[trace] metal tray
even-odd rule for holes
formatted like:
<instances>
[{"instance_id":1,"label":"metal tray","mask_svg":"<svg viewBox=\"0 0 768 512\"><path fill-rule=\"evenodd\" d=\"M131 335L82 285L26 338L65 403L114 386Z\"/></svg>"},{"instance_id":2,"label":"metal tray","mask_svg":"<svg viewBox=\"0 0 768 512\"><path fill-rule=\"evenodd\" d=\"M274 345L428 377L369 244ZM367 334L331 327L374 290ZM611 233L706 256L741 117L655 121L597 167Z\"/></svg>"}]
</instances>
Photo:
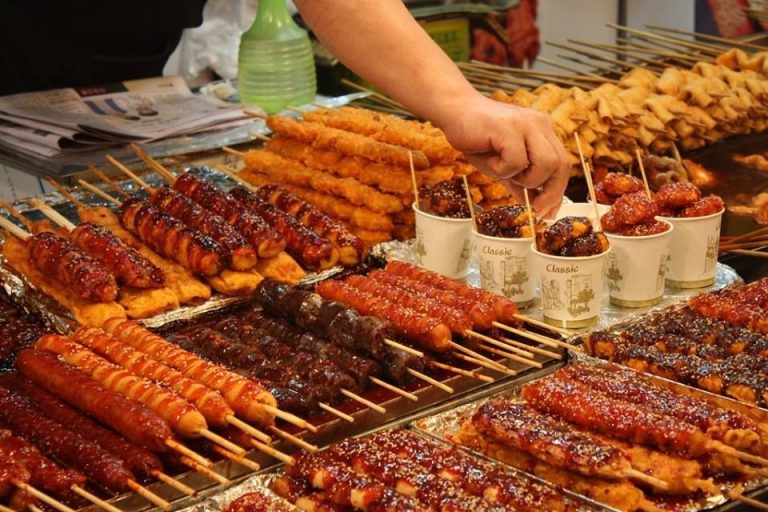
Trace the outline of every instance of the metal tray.
<instances>
[{"instance_id":1,"label":"metal tray","mask_svg":"<svg viewBox=\"0 0 768 512\"><path fill-rule=\"evenodd\" d=\"M553 365L547 368L517 380L511 385L501 385L488 388L477 393L448 403L437 409L434 413L415 420L410 423L411 427L430 436L440 439L446 439L448 435L458 430L463 423L470 418L479 407L488 402L500 398L523 402L519 393L524 384L545 377L563 365ZM686 394L710 400L714 399L719 405L736 410L746 412L752 417L766 419L768 415L764 411L745 410L742 404L729 399L701 392L699 390L646 375L668 388L673 383L675 389L685 388ZM742 506L722 494L682 504L680 508L674 510L689 512L708 510L723 511ZM763 477L737 483L744 485L745 495L751 497L761 497L768 496L768 478ZM579 361L600 365L606 365L606 361L580 356Z\"/></svg>"}]
</instances>

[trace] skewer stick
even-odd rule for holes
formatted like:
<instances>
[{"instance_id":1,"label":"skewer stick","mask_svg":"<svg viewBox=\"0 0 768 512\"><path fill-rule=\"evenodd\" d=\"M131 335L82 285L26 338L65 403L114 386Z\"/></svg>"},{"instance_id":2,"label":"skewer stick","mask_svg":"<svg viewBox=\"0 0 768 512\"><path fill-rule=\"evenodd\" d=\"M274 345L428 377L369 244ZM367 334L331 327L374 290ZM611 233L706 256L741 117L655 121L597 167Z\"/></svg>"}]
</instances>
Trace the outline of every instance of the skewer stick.
<instances>
[{"instance_id":1,"label":"skewer stick","mask_svg":"<svg viewBox=\"0 0 768 512\"><path fill-rule=\"evenodd\" d=\"M561 360L563 355L537 347L533 347L518 341L505 337L500 337L502 341L517 347L522 347L527 349L535 353L549 357L554 359Z\"/></svg>"},{"instance_id":2,"label":"skewer stick","mask_svg":"<svg viewBox=\"0 0 768 512\"><path fill-rule=\"evenodd\" d=\"M516 334L541 343L551 347L556 348L560 346L555 340L531 332L518 329L495 321L491 324L496 327L514 334Z\"/></svg>"},{"instance_id":3,"label":"skewer stick","mask_svg":"<svg viewBox=\"0 0 768 512\"><path fill-rule=\"evenodd\" d=\"M270 443L271 439L268 435L264 433L233 415L226 416L227 423L241 430L252 437L256 438L265 443Z\"/></svg>"},{"instance_id":4,"label":"skewer stick","mask_svg":"<svg viewBox=\"0 0 768 512\"><path fill-rule=\"evenodd\" d=\"M68 190L60 183L59 183L50 177L45 177L46 181L57 190L57 192L75 205L80 208L87 208L87 205L80 201Z\"/></svg>"},{"instance_id":5,"label":"skewer stick","mask_svg":"<svg viewBox=\"0 0 768 512\"><path fill-rule=\"evenodd\" d=\"M227 459L248 469L255 472L260 470L261 466L254 461L252 461L243 455L239 455L223 448L220 446L214 446L213 450Z\"/></svg>"},{"instance_id":6,"label":"skewer stick","mask_svg":"<svg viewBox=\"0 0 768 512\"><path fill-rule=\"evenodd\" d=\"M492 345L508 350L520 356L526 360L530 360L535 357L532 352L509 346L509 345L491 337L468 330L464 334L470 337L481 340Z\"/></svg>"},{"instance_id":7,"label":"skewer stick","mask_svg":"<svg viewBox=\"0 0 768 512\"><path fill-rule=\"evenodd\" d=\"M145 190L150 193L154 192L154 188L152 187L130 169L110 155L107 155L106 158L108 161L122 172L128 176Z\"/></svg>"},{"instance_id":8,"label":"skewer stick","mask_svg":"<svg viewBox=\"0 0 768 512\"><path fill-rule=\"evenodd\" d=\"M717 441L709 441L709 446L710 448L723 454L732 456L742 461L743 461L758 465L768 466L768 459L755 455L741 451Z\"/></svg>"},{"instance_id":9,"label":"skewer stick","mask_svg":"<svg viewBox=\"0 0 768 512\"><path fill-rule=\"evenodd\" d=\"M267 119L268 117L266 114L261 112L248 109L244 109L243 112L244 113L249 116L252 117L260 119Z\"/></svg>"},{"instance_id":10,"label":"skewer stick","mask_svg":"<svg viewBox=\"0 0 768 512\"><path fill-rule=\"evenodd\" d=\"M33 222L25 216L17 209L13 205L7 201L0 199L0 207L6 209L9 213L23 224L28 231L32 232L34 228Z\"/></svg>"},{"instance_id":11,"label":"skewer stick","mask_svg":"<svg viewBox=\"0 0 768 512\"><path fill-rule=\"evenodd\" d=\"M647 195L649 199L652 199L652 195L650 189L647 177L642 159L642 155L640 149L636 148L635 152L638 163L645 190Z\"/></svg>"},{"instance_id":12,"label":"skewer stick","mask_svg":"<svg viewBox=\"0 0 768 512\"><path fill-rule=\"evenodd\" d=\"M718 50L709 45L702 44L662 35L635 29L628 27L612 23L607 23L606 26L613 28L619 31L623 31L632 34L636 34L648 38L665 42L670 42L677 45L704 52L715 56L722 53L723 49Z\"/></svg>"},{"instance_id":13,"label":"skewer stick","mask_svg":"<svg viewBox=\"0 0 768 512\"><path fill-rule=\"evenodd\" d=\"M432 366L454 373L490 383L495 382L495 379L489 376L483 375L473 371L465 370L460 368L435 361L431 361Z\"/></svg>"},{"instance_id":14,"label":"skewer stick","mask_svg":"<svg viewBox=\"0 0 768 512\"><path fill-rule=\"evenodd\" d=\"M237 445L217 434L207 429L201 429L197 431L202 437L216 444L229 451L241 456L245 455L246 451L241 447Z\"/></svg>"},{"instance_id":15,"label":"skewer stick","mask_svg":"<svg viewBox=\"0 0 768 512\"><path fill-rule=\"evenodd\" d=\"M298 446L303 449L313 453L319 449L316 445L312 444L277 427L273 426L269 429L275 433L282 438Z\"/></svg>"},{"instance_id":16,"label":"skewer stick","mask_svg":"<svg viewBox=\"0 0 768 512\"><path fill-rule=\"evenodd\" d=\"M37 198L32 198L27 201L30 205L38 210L55 223L63 227L69 231L73 231L77 226L64 217L41 199Z\"/></svg>"},{"instance_id":17,"label":"skewer stick","mask_svg":"<svg viewBox=\"0 0 768 512\"><path fill-rule=\"evenodd\" d=\"M655 488L663 490L669 490L669 484L663 480L653 477L642 472L634 469L628 469L623 473L626 477L643 482Z\"/></svg>"},{"instance_id":18,"label":"skewer stick","mask_svg":"<svg viewBox=\"0 0 768 512\"><path fill-rule=\"evenodd\" d=\"M123 512L122 510L89 492L78 485L75 485L70 488L74 493L78 495L100 508L108 512Z\"/></svg>"},{"instance_id":19,"label":"skewer stick","mask_svg":"<svg viewBox=\"0 0 768 512\"><path fill-rule=\"evenodd\" d=\"M386 408L383 407L369 400L346 389L342 388L341 393L349 398L378 412L382 414L386 414Z\"/></svg>"},{"instance_id":20,"label":"skewer stick","mask_svg":"<svg viewBox=\"0 0 768 512\"><path fill-rule=\"evenodd\" d=\"M571 336L575 333L572 331L567 329L549 325L543 322L522 314L514 314L515 319L547 330L557 332L563 335L567 336Z\"/></svg>"},{"instance_id":21,"label":"skewer stick","mask_svg":"<svg viewBox=\"0 0 768 512\"><path fill-rule=\"evenodd\" d=\"M277 459L286 464L291 465L295 463L294 459L290 456L263 443L255 439L251 439L251 444L260 451Z\"/></svg>"},{"instance_id":22,"label":"skewer stick","mask_svg":"<svg viewBox=\"0 0 768 512\"><path fill-rule=\"evenodd\" d=\"M755 250L737 249L729 249L725 251L722 251L731 254L736 254L745 256L749 256L761 258L768 258L768 253Z\"/></svg>"},{"instance_id":23,"label":"skewer stick","mask_svg":"<svg viewBox=\"0 0 768 512\"><path fill-rule=\"evenodd\" d=\"M143 497L156 506L166 511L170 511L172 509L172 505L167 501L145 487L138 483L132 480L128 480L128 487L133 491Z\"/></svg>"},{"instance_id":24,"label":"skewer stick","mask_svg":"<svg viewBox=\"0 0 768 512\"><path fill-rule=\"evenodd\" d=\"M462 178L465 191L466 198L470 214L471 221L473 226L474 226L476 231L478 230L477 220L475 215L473 203L468 182L466 175L462 175Z\"/></svg>"},{"instance_id":25,"label":"skewer stick","mask_svg":"<svg viewBox=\"0 0 768 512\"><path fill-rule=\"evenodd\" d=\"M454 389L447 385L409 367L408 371L411 375L432 385L450 394L454 393Z\"/></svg>"},{"instance_id":26,"label":"skewer stick","mask_svg":"<svg viewBox=\"0 0 768 512\"><path fill-rule=\"evenodd\" d=\"M476 365L482 367L495 371L509 375L513 376L517 374L517 372L504 366L502 368L498 368L490 365L483 361L474 357L461 353L457 352L453 352L452 356L456 358Z\"/></svg>"},{"instance_id":27,"label":"skewer stick","mask_svg":"<svg viewBox=\"0 0 768 512\"><path fill-rule=\"evenodd\" d=\"M0 505L0 512L17 512L12 509L1 504ZM28 506L30 509L35 506L30 504ZM40 510L39 508L35 507L35 509Z\"/></svg>"},{"instance_id":28,"label":"skewer stick","mask_svg":"<svg viewBox=\"0 0 768 512\"><path fill-rule=\"evenodd\" d=\"M273 406L266 404L262 404L261 406L264 410L281 419L298 427L307 429L314 433L318 431L317 427L297 416Z\"/></svg>"},{"instance_id":29,"label":"skewer stick","mask_svg":"<svg viewBox=\"0 0 768 512\"><path fill-rule=\"evenodd\" d=\"M536 244L536 238L535 223L533 211L530 200L527 188L523 187L524 198L526 207L526 212L528 217L529 227L531 231L531 235L533 239L534 244Z\"/></svg>"},{"instance_id":30,"label":"skewer stick","mask_svg":"<svg viewBox=\"0 0 768 512\"><path fill-rule=\"evenodd\" d=\"M612 83L618 83L617 80L608 78L597 74L581 70L573 67L567 66L553 60L547 59L540 56L537 60L544 63L557 68L565 70L570 72L601 80L604 84L605 82Z\"/></svg>"},{"instance_id":31,"label":"skewer stick","mask_svg":"<svg viewBox=\"0 0 768 512\"><path fill-rule=\"evenodd\" d=\"M139 158L148 166L163 177L169 184L173 184L177 178L171 172L152 157L140 146L131 142L130 146Z\"/></svg>"},{"instance_id":32,"label":"skewer stick","mask_svg":"<svg viewBox=\"0 0 768 512\"><path fill-rule=\"evenodd\" d=\"M117 206L120 206L122 203L117 199L91 184L81 179L78 180L79 185L100 197Z\"/></svg>"},{"instance_id":33,"label":"skewer stick","mask_svg":"<svg viewBox=\"0 0 768 512\"><path fill-rule=\"evenodd\" d=\"M328 404L323 402L319 402L318 404L320 408L350 423L354 423L354 417L351 416L333 407Z\"/></svg>"},{"instance_id":34,"label":"skewer stick","mask_svg":"<svg viewBox=\"0 0 768 512\"><path fill-rule=\"evenodd\" d=\"M451 355L457 359L461 359L463 361L474 364L478 366L506 374L507 375L517 375L516 371L510 368L504 367L504 370L500 370L489 366L484 362L474 357L459 353L460 352L455 352Z\"/></svg>"},{"instance_id":35,"label":"skewer stick","mask_svg":"<svg viewBox=\"0 0 768 512\"><path fill-rule=\"evenodd\" d=\"M182 455L185 456L201 465L208 467L212 467L213 463L208 459L175 440L171 438L167 438L165 442L166 446L177 452Z\"/></svg>"},{"instance_id":36,"label":"skewer stick","mask_svg":"<svg viewBox=\"0 0 768 512\"><path fill-rule=\"evenodd\" d=\"M574 135L582 166L586 181L588 186L590 197L590 202L592 203L594 208L598 231L602 231L600 216L597 204L596 196L593 183L592 181L591 170L584 157L580 139L578 132L574 132Z\"/></svg>"},{"instance_id":37,"label":"skewer stick","mask_svg":"<svg viewBox=\"0 0 768 512\"><path fill-rule=\"evenodd\" d=\"M768 46L760 45L735 39L729 39L699 32L690 31L672 28L663 27L655 25L646 25L646 28L650 29L653 31L659 31L684 35L690 35L695 37L698 39L702 39L722 43L729 46L739 46L759 50L768 50Z\"/></svg>"},{"instance_id":38,"label":"skewer stick","mask_svg":"<svg viewBox=\"0 0 768 512\"><path fill-rule=\"evenodd\" d=\"M415 167L413 161L413 157L412 152L409 148L408 152L409 164L414 194L414 200L416 205L418 209L421 209L419 194L416 175Z\"/></svg>"},{"instance_id":39,"label":"skewer stick","mask_svg":"<svg viewBox=\"0 0 768 512\"><path fill-rule=\"evenodd\" d=\"M384 388L410 400L415 402L418 401L418 396L414 394L401 389L393 385L375 377L368 377L372 382Z\"/></svg>"},{"instance_id":40,"label":"skewer stick","mask_svg":"<svg viewBox=\"0 0 768 512\"><path fill-rule=\"evenodd\" d=\"M257 132L251 132L250 134L253 138L266 142L270 141L272 139L268 136ZM244 156L244 153L240 155Z\"/></svg>"},{"instance_id":41,"label":"skewer stick","mask_svg":"<svg viewBox=\"0 0 768 512\"><path fill-rule=\"evenodd\" d=\"M451 341L450 346L456 350L457 350L471 356L484 362L488 365L498 370L502 370L506 368L505 366L469 348L455 342Z\"/></svg>"},{"instance_id":42,"label":"skewer stick","mask_svg":"<svg viewBox=\"0 0 768 512\"><path fill-rule=\"evenodd\" d=\"M207 467L185 456L182 456L178 458L183 464L198 472L207 478L223 485L230 483L230 480Z\"/></svg>"},{"instance_id":43,"label":"skewer stick","mask_svg":"<svg viewBox=\"0 0 768 512\"><path fill-rule=\"evenodd\" d=\"M689 170L681 156L681 155L677 146L675 142L672 142L672 147L673 155L683 170L688 174L689 174Z\"/></svg>"},{"instance_id":44,"label":"skewer stick","mask_svg":"<svg viewBox=\"0 0 768 512\"><path fill-rule=\"evenodd\" d=\"M123 190L99 168L93 165L89 167L89 171L91 172L108 185L114 191L121 197L128 198L129 194Z\"/></svg>"},{"instance_id":45,"label":"skewer stick","mask_svg":"<svg viewBox=\"0 0 768 512\"><path fill-rule=\"evenodd\" d=\"M241 158L245 156L245 153L226 146L224 146L221 148L224 152L235 155Z\"/></svg>"},{"instance_id":46,"label":"skewer stick","mask_svg":"<svg viewBox=\"0 0 768 512\"><path fill-rule=\"evenodd\" d=\"M402 344L390 339L384 339L385 343L390 346L419 357L424 357L424 353L420 351Z\"/></svg>"},{"instance_id":47,"label":"skewer stick","mask_svg":"<svg viewBox=\"0 0 768 512\"><path fill-rule=\"evenodd\" d=\"M223 164L214 164L213 167L217 169L236 182L254 193L259 188L255 186L248 182L238 175L237 171L233 168Z\"/></svg>"},{"instance_id":48,"label":"skewer stick","mask_svg":"<svg viewBox=\"0 0 768 512\"><path fill-rule=\"evenodd\" d=\"M160 471L156 470L152 470L150 474L155 478L161 482L189 496L196 496L198 491Z\"/></svg>"},{"instance_id":49,"label":"skewer stick","mask_svg":"<svg viewBox=\"0 0 768 512\"><path fill-rule=\"evenodd\" d=\"M0 216L0 228L5 230L22 240L25 240L32 235L4 217Z\"/></svg>"},{"instance_id":50,"label":"skewer stick","mask_svg":"<svg viewBox=\"0 0 768 512\"><path fill-rule=\"evenodd\" d=\"M32 496L49 505L60 512L75 512L73 509L39 490L28 483L19 481L14 479L10 482L23 491Z\"/></svg>"},{"instance_id":51,"label":"skewer stick","mask_svg":"<svg viewBox=\"0 0 768 512\"><path fill-rule=\"evenodd\" d=\"M762 502L742 495L743 489L734 489L727 494L728 498L738 502L743 503L752 507L759 510L768 511L768 504Z\"/></svg>"}]
</instances>

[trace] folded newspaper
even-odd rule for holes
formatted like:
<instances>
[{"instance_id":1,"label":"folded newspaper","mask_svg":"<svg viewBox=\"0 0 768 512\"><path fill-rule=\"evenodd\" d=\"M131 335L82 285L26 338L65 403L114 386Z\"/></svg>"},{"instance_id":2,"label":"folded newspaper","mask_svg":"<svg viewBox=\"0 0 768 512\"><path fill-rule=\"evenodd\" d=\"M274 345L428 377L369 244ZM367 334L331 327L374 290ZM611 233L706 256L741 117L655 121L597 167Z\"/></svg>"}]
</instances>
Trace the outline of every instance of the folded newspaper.
<instances>
[{"instance_id":1,"label":"folded newspaper","mask_svg":"<svg viewBox=\"0 0 768 512\"><path fill-rule=\"evenodd\" d=\"M241 105L224 102L210 96L192 94L181 77L173 76L130 81L104 86L59 89L0 97L0 138L4 144L22 152L45 157L54 157L105 146L135 142L147 142L179 135L238 125L252 121L243 111Z\"/></svg>"}]
</instances>

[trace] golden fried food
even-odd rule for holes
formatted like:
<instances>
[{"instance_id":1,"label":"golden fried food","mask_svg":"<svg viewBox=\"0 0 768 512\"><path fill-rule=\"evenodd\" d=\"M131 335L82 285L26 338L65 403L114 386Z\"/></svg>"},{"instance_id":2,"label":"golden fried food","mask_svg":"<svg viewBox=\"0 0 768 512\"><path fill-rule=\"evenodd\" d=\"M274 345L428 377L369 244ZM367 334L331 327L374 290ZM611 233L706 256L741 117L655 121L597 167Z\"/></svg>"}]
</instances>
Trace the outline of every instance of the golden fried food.
<instances>
[{"instance_id":1,"label":"golden fried food","mask_svg":"<svg viewBox=\"0 0 768 512\"><path fill-rule=\"evenodd\" d=\"M638 192L643 190L643 182L636 177L624 173L608 172L602 181L602 183L606 193L612 196L616 197L631 193Z\"/></svg>"},{"instance_id":2,"label":"golden fried food","mask_svg":"<svg viewBox=\"0 0 768 512\"><path fill-rule=\"evenodd\" d=\"M659 213L659 206L654 200L650 199L644 191L625 194L618 198L611 209L619 223L628 226L632 226L652 221Z\"/></svg>"},{"instance_id":3,"label":"golden fried food","mask_svg":"<svg viewBox=\"0 0 768 512\"><path fill-rule=\"evenodd\" d=\"M467 192L461 180L450 180L448 181L442 181L432 186L424 185L419 188L419 208L424 212L441 217L450 218L462 218L467 219L471 217L467 196Z\"/></svg>"},{"instance_id":4,"label":"golden fried food","mask_svg":"<svg viewBox=\"0 0 768 512\"><path fill-rule=\"evenodd\" d=\"M74 318L81 324L98 327L111 318L126 318L126 310L116 302L87 302L81 298L74 292L62 286L43 273L31 262L28 247L23 241L13 235L7 235L4 240L2 248L4 257L15 270L24 275L31 284L56 301L71 312Z\"/></svg>"},{"instance_id":5,"label":"golden fried food","mask_svg":"<svg viewBox=\"0 0 768 512\"><path fill-rule=\"evenodd\" d=\"M355 155L378 161L382 161L401 166L410 166L409 152L412 157L414 166L418 169L425 169L431 164L425 154L419 150L409 150L403 147L377 141L363 135L325 126L317 122L297 121L290 118L278 116L272 116L267 119L267 124L273 132L280 133L312 144L315 148L335 151L348 155Z\"/></svg>"},{"instance_id":6,"label":"golden fried food","mask_svg":"<svg viewBox=\"0 0 768 512\"><path fill-rule=\"evenodd\" d=\"M299 264L287 253L283 251L274 257L266 259L260 259L253 269L264 277L288 283L293 284L301 280L306 274Z\"/></svg>"},{"instance_id":7,"label":"golden fried food","mask_svg":"<svg viewBox=\"0 0 768 512\"><path fill-rule=\"evenodd\" d=\"M723 211L725 205L721 197L714 195L708 195L700 200L682 209L678 214L679 217L701 217L711 215Z\"/></svg>"},{"instance_id":8,"label":"golden fried food","mask_svg":"<svg viewBox=\"0 0 768 512\"><path fill-rule=\"evenodd\" d=\"M768 171L768 158L765 157L765 155L757 153L759 154L745 155L736 155L732 157L732 160L743 165L753 167L759 170L764 171Z\"/></svg>"},{"instance_id":9,"label":"golden fried food","mask_svg":"<svg viewBox=\"0 0 768 512\"><path fill-rule=\"evenodd\" d=\"M477 232L488 236L504 238L524 238L533 236L530 230L530 217L525 206L520 204L508 206L502 206L482 211L476 215ZM538 223L538 227L543 228L543 224Z\"/></svg>"},{"instance_id":10,"label":"golden fried food","mask_svg":"<svg viewBox=\"0 0 768 512\"><path fill-rule=\"evenodd\" d=\"M663 210L672 209L683 208L692 204L701 199L701 192L696 186L688 182L680 182L678 183L670 183L664 186L654 194L654 199Z\"/></svg>"},{"instance_id":11,"label":"golden fried food","mask_svg":"<svg viewBox=\"0 0 768 512\"><path fill-rule=\"evenodd\" d=\"M283 157L270 151L260 150L247 151L244 157L246 169L273 177L276 183L289 184L301 187L310 188L316 191L339 197L357 206L365 206L375 211L383 213L391 213L403 210L404 206L399 198L391 195L382 193L375 189L361 183L353 178L339 178L310 168L298 162Z\"/></svg>"},{"instance_id":12,"label":"golden fried food","mask_svg":"<svg viewBox=\"0 0 768 512\"><path fill-rule=\"evenodd\" d=\"M128 318L137 319L148 318L160 313L178 308L180 304L179 300L175 293L169 288L141 289L127 287L123 286L120 289L117 301L125 310Z\"/></svg>"},{"instance_id":13,"label":"golden fried food","mask_svg":"<svg viewBox=\"0 0 768 512\"><path fill-rule=\"evenodd\" d=\"M566 217L557 221L545 230L537 241L537 245L540 251L546 252L552 254L556 254L573 240L588 235L592 232L592 225L589 219L585 217Z\"/></svg>"},{"instance_id":14,"label":"golden fried food","mask_svg":"<svg viewBox=\"0 0 768 512\"><path fill-rule=\"evenodd\" d=\"M231 296L248 295L254 292L258 285L265 278L256 271L236 271L228 269L224 269L220 274L205 279L211 287L220 293Z\"/></svg>"}]
</instances>

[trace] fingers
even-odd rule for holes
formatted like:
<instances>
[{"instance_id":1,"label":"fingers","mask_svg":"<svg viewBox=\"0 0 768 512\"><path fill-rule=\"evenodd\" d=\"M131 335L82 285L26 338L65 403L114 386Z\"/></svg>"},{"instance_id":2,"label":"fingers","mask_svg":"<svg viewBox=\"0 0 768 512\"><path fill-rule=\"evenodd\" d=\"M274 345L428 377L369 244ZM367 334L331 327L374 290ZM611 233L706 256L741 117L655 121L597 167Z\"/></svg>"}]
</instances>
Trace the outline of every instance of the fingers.
<instances>
[{"instance_id":1,"label":"fingers","mask_svg":"<svg viewBox=\"0 0 768 512\"><path fill-rule=\"evenodd\" d=\"M557 170L544 184L542 190L533 201L533 207L540 217L547 218L553 217L559 208L570 176L570 165L564 162Z\"/></svg>"},{"instance_id":2,"label":"fingers","mask_svg":"<svg viewBox=\"0 0 768 512\"><path fill-rule=\"evenodd\" d=\"M562 163L556 148L550 141L544 133L539 131L533 131L526 139L526 146L528 158L530 162L530 166L524 171L511 178L511 181L523 187L530 188L536 188L543 185L558 168Z\"/></svg>"}]
</instances>

